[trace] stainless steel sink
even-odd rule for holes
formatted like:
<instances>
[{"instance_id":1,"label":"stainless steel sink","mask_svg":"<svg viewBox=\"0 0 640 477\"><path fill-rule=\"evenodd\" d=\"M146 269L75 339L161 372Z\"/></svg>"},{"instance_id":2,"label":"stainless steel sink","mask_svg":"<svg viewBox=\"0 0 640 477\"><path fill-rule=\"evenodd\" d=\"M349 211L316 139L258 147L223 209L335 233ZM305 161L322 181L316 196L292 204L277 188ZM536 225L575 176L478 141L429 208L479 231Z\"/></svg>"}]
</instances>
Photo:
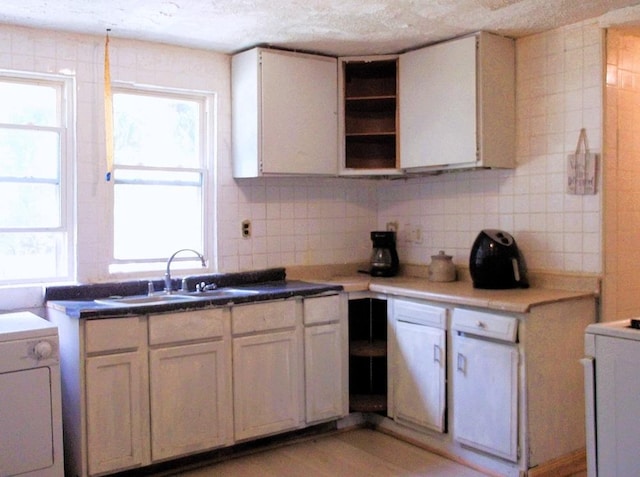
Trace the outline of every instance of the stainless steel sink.
<instances>
[{"instance_id":1,"label":"stainless steel sink","mask_svg":"<svg viewBox=\"0 0 640 477\"><path fill-rule=\"evenodd\" d=\"M178 295L191 297L192 298L208 298L212 299L221 298L234 298L255 295L261 292L257 290L253 290L230 288L221 288L219 289L189 292L179 292Z\"/></svg>"},{"instance_id":2,"label":"stainless steel sink","mask_svg":"<svg viewBox=\"0 0 640 477\"><path fill-rule=\"evenodd\" d=\"M143 295L119 297L112 297L94 300L95 303L104 305L119 306L138 306L171 303L183 301L191 301L195 299L195 297L187 295L180 295L176 294L170 295Z\"/></svg>"}]
</instances>

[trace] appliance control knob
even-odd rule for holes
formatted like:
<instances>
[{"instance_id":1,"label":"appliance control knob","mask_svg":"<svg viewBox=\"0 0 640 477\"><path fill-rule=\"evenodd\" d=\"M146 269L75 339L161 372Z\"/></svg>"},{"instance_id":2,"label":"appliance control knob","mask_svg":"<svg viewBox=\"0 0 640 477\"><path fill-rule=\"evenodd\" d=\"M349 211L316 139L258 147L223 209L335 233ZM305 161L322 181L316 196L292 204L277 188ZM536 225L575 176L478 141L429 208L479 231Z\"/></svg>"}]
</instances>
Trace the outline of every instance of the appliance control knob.
<instances>
[{"instance_id":1,"label":"appliance control knob","mask_svg":"<svg viewBox=\"0 0 640 477\"><path fill-rule=\"evenodd\" d=\"M38 360L42 360L51 357L53 350L51 343L47 341L39 341L34 347L34 352L35 356Z\"/></svg>"}]
</instances>

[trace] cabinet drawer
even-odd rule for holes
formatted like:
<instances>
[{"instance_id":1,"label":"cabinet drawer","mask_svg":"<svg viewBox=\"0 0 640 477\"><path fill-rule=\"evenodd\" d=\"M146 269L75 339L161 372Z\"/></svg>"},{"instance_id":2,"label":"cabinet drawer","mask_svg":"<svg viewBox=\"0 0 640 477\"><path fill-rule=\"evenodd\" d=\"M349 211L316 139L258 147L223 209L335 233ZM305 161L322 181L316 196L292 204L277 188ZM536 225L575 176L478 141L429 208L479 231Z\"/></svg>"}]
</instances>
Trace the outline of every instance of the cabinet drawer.
<instances>
[{"instance_id":1,"label":"cabinet drawer","mask_svg":"<svg viewBox=\"0 0 640 477\"><path fill-rule=\"evenodd\" d=\"M484 312L462 309L454 309L452 321L452 329L458 331L467 333L511 342L515 342L517 337L518 320L516 318Z\"/></svg>"},{"instance_id":2,"label":"cabinet drawer","mask_svg":"<svg viewBox=\"0 0 640 477\"><path fill-rule=\"evenodd\" d=\"M340 295L335 295L309 298L305 298L303 302L304 316L304 324L309 325L323 323L335 322L339 320L340 316Z\"/></svg>"},{"instance_id":3,"label":"cabinet drawer","mask_svg":"<svg viewBox=\"0 0 640 477\"><path fill-rule=\"evenodd\" d=\"M400 321L436 327L445 329L446 324L447 309L407 300L393 299L393 315L396 321Z\"/></svg>"},{"instance_id":4,"label":"cabinet drawer","mask_svg":"<svg viewBox=\"0 0 640 477\"><path fill-rule=\"evenodd\" d=\"M228 319L228 308L217 308L190 312L172 313L149 316L149 344L154 345L197 340L220 338L224 336L225 332L225 320Z\"/></svg>"},{"instance_id":5,"label":"cabinet drawer","mask_svg":"<svg viewBox=\"0 0 640 477\"><path fill-rule=\"evenodd\" d=\"M296 325L296 304L294 300L287 301L278 301L263 303L233 306L231 310L232 324L232 335L259 332L269 330L293 327Z\"/></svg>"},{"instance_id":6,"label":"cabinet drawer","mask_svg":"<svg viewBox=\"0 0 640 477\"><path fill-rule=\"evenodd\" d=\"M104 352L122 350L131 350L139 348L144 342L144 317L140 316L134 316L134 317L106 319L87 320L85 324L85 348L87 353Z\"/></svg>"}]
</instances>

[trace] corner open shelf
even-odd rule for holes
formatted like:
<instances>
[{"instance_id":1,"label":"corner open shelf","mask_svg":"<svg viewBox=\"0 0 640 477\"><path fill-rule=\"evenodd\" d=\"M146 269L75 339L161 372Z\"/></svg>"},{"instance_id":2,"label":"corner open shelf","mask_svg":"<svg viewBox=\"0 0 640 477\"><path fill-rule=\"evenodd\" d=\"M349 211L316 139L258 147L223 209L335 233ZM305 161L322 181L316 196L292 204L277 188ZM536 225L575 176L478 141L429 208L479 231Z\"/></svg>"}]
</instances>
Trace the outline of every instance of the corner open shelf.
<instances>
[{"instance_id":1,"label":"corner open shelf","mask_svg":"<svg viewBox=\"0 0 640 477\"><path fill-rule=\"evenodd\" d=\"M344 88L345 162L346 168L365 169L396 168L397 162L397 58L377 61L352 60L343 62Z\"/></svg>"},{"instance_id":2,"label":"corner open shelf","mask_svg":"<svg viewBox=\"0 0 640 477\"><path fill-rule=\"evenodd\" d=\"M350 410L354 412L386 412L387 405L387 323L386 300L371 298L349 300L349 384L350 394L349 398Z\"/></svg>"}]
</instances>

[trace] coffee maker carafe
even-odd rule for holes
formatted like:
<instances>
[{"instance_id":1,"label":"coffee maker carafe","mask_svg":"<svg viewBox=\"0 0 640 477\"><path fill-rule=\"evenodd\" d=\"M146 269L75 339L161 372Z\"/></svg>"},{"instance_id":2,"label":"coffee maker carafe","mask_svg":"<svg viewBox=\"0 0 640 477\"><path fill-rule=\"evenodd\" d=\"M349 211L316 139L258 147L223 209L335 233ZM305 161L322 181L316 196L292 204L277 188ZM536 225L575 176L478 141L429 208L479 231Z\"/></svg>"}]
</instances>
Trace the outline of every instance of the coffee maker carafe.
<instances>
[{"instance_id":1,"label":"coffee maker carafe","mask_svg":"<svg viewBox=\"0 0 640 477\"><path fill-rule=\"evenodd\" d=\"M395 232L391 231L371 231L371 239L373 243L373 248L370 261L370 272L371 276L386 277L397 275L399 265L399 261L396 249L395 238Z\"/></svg>"}]
</instances>

